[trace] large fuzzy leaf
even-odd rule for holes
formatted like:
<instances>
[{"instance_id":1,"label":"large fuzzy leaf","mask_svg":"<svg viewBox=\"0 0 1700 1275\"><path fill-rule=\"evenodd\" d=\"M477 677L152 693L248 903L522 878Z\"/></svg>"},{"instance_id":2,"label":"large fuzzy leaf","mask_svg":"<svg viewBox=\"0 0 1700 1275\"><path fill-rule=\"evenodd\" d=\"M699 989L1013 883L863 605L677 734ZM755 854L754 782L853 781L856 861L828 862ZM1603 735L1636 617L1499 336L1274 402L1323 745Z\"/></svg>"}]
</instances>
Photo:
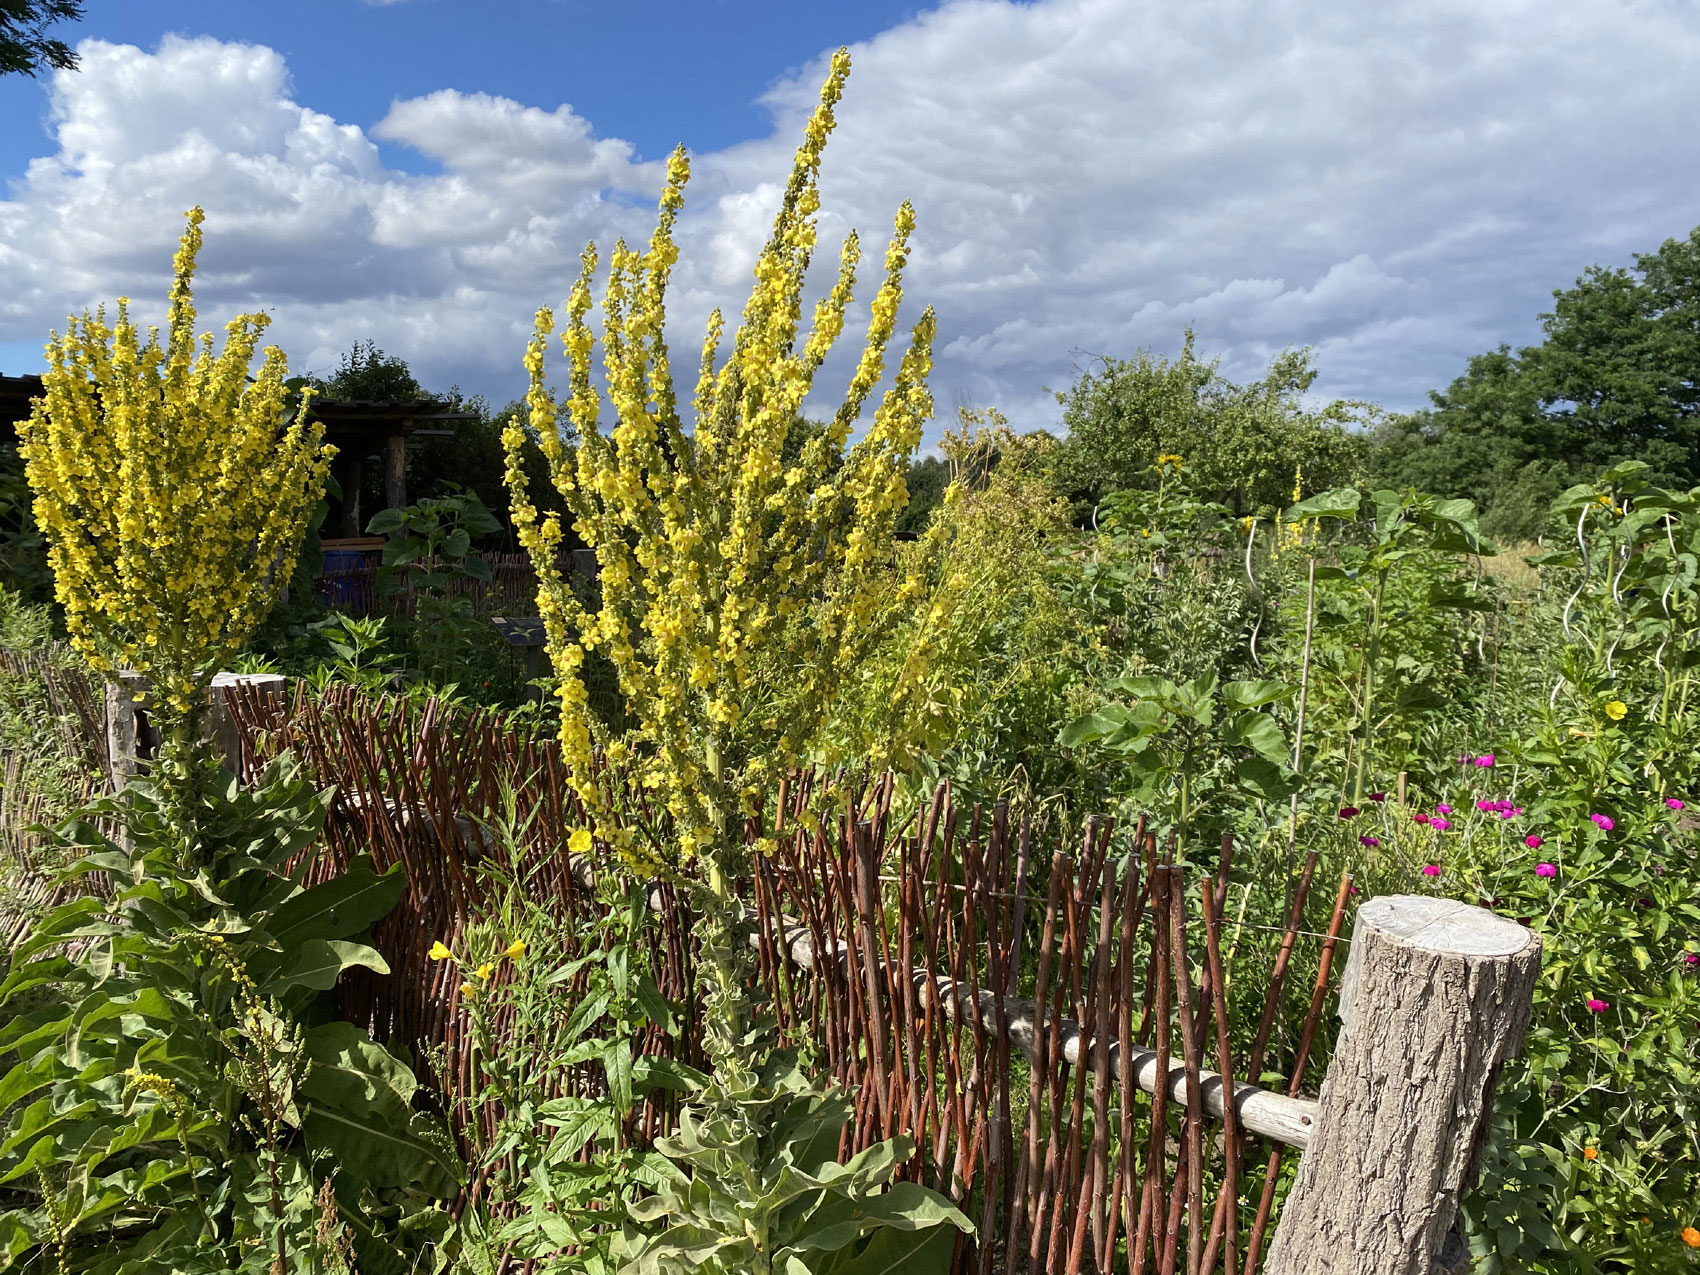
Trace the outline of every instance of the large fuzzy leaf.
<instances>
[{"instance_id":1,"label":"large fuzzy leaf","mask_svg":"<svg viewBox=\"0 0 1700 1275\"><path fill-rule=\"evenodd\" d=\"M414 1186L436 1195L450 1194L461 1180L463 1170L440 1123L410 1107L418 1082L407 1065L350 1023L330 1023L311 1029L306 1035L303 1050L312 1065L298 1092L304 1104L303 1129L308 1146L316 1154L323 1154L350 1180L377 1188Z\"/></svg>"}]
</instances>

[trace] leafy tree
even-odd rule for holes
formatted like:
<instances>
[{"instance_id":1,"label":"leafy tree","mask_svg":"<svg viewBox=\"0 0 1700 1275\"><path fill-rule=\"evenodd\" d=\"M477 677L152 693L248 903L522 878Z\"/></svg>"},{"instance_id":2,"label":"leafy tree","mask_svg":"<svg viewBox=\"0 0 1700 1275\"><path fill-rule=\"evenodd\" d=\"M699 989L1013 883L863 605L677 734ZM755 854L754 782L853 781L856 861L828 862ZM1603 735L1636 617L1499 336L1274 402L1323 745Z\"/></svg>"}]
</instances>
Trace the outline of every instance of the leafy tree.
<instances>
[{"instance_id":1,"label":"leafy tree","mask_svg":"<svg viewBox=\"0 0 1700 1275\"><path fill-rule=\"evenodd\" d=\"M369 340L355 342L349 351L342 355L336 371L327 377L309 377L309 381L328 399L384 401L407 401L431 398L413 375L405 360L389 355Z\"/></svg>"},{"instance_id":2,"label":"leafy tree","mask_svg":"<svg viewBox=\"0 0 1700 1275\"><path fill-rule=\"evenodd\" d=\"M1220 374L1217 360L1204 361L1196 354L1194 333L1188 329L1180 356L1172 362L1143 348L1128 359L1106 358L1058 397L1069 436L1057 473L1064 489L1093 502L1115 490L1139 485L1163 455L1180 455L1196 482L1238 514L1271 511L1290 503L1295 467L1304 472L1307 490L1351 480L1360 466L1364 443L1346 427L1366 406L1336 401L1319 412L1306 409L1301 399L1316 378L1309 350L1284 350L1261 380L1240 386Z\"/></svg>"},{"instance_id":3,"label":"leafy tree","mask_svg":"<svg viewBox=\"0 0 1700 1275\"><path fill-rule=\"evenodd\" d=\"M926 529L938 507L942 504L945 491L950 482L949 466L941 457L929 456L916 459L911 465L906 480L910 500L897 519L894 529L900 534L918 534Z\"/></svg>"},{"instance_id":4,"label":"leafy tree","mask_svg":"<svg viewBox=\"0 0 1700 1275\"><path fill-rule=\"evenodd\" d=\"M80 0L0 0L0 74L21 73L34 77L43 69L75 70L78 65L77 55L69 45L48 35L48 29L57 22L81 20L83 6Z\"/></svg>"},{"instance_id":5,"label":"leafy tree","mask_svg":"<svg viewBox=\"0 0 1700 1275\"><path fill-rule=\"evenodd\" d=\"M1389 422L1378 432L1374 466L1381 482L1470 498L1486 509L1483 527L1500 536L1533 536L1544 526L1546 505L1564 489L1624 460L1640 460L1651 466L1655 480L1685 487L1700 481L1700 231L1697 227L1684 239L1669 239L1654 253L1637 255L1633 269L1590 267L1570 289L1554 291L1554 310L1542 316L1544 342L1514 351L1508 345L1472 358L1464 375L1431 396L1432 408Z\"/></svg>"}]
</instances>

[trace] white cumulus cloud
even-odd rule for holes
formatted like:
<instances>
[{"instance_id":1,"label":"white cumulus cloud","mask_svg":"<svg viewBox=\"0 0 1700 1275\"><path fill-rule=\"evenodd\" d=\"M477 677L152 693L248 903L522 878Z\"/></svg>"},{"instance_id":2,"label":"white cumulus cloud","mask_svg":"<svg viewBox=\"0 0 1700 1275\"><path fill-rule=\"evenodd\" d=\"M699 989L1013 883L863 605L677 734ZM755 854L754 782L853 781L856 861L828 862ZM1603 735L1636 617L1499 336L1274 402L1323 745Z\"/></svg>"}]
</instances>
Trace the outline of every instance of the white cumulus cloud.
<instances>
[{"instance_id":1,"label":"white cumulus cloud","mask_svg":"<svg viewBox=\"0 0 1700 1275\"><path fill-rule=\"evenodd\" d=\"M1057 410L1040 388L1065 386L1086 354L1175 349L1188 323L1232 375L1252 376L1284 345L1316 346L1323 392L1413 407L1484 347L1530 339L1551 292L1594 262L1619 263L1700 222L1700 13L1683 0L1407 0L1363 7L1327 0L1202 0L1180 7L1115 0L952 0L851 49L856 64L824 169L823 268L850 225L861 229L872 268L898 202L913 199L920 219L907 297L939 309L939 396L1004 404L1022 424L1049 424ZM587 120L567 106L444 90L398 103L368 131L296 102L283 58L265 47L170 37L154 51L88 41L81 73L59 73L50 85L57 152L32 161L0 206L0 343L36 340L70 311L123 292L159 298L184 207L208 208L202 312L266 306L296 364L326 369L353 339L368 337L412 362L423 380L510 396L520 388L518 358L535 306L563 298L585 239L645 236L664 156L638 156L610 121ZM737 309L824 62L780 79L767 95L772 133L695 159L673 304L682 342L714 303ZM423 177L384 166L374 141L412 148L437 169Z\"/></svg>"}]
</instances>

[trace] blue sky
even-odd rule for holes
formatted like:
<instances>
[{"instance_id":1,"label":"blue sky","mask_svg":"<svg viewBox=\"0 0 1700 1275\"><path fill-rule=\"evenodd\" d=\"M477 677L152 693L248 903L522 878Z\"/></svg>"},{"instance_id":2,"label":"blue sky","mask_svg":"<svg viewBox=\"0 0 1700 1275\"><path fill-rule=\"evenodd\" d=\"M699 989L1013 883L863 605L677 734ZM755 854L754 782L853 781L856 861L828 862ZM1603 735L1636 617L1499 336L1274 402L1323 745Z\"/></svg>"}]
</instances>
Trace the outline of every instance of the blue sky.
<instances>
[{"instance_id":1,"label":"blue sky","mask_svg":"<svg viewBox=\"0 0 1700 1275\"><path fill-rule=\"evenodd\" d=\"M368 125L383 117L391 101L449 87L508 96L548 108L565 103L654 158L681 142L695 150L716 150L763 131L767 119L755 100L776 78L827 48L868 38L929 5L871 0L437 0L376 4L350 0L87 0L84 22L58 27L61 39L95 38L152 49L168 32L267 45L286 56L300 100L343 121ZM0 78L0 119L45 121L48 103L43 87L22 77ZM50 137L39 124L37 130L0 129L0 172L16 174ZM410 172L432 169L404 147L384 147L385 162Z\"/></svg>"},{"instance_id":2,"label":"blue sky","mask_svg":"<svg viewBox=\"0 0 1700 1275\"><path fill-rule=\"evenodd\" d=\"M682 140L694 159L670 312L673 339L693 350L710 307L737 308L829 51L847 43L855 65L823 171L822 261L851 226L877 244L902 199L918 208L906 313L937 307L937 401L1002 407L1020 427L1055 423L1053 395L1098 355L1177 350L1188 325L1230 376L1254 379L1284 347L1310 346L1319 374L1313 393L1409 409L1460 373L1471 353L1538 338L1538 314L1591 263L1621 264L1700 223L1700 9L1689 0L1213 0L942 0L932 5L806 0L704 0L611 4L579 0L290 0L93 0L68 37L84 42L82 71L0 82L0 372L33 370L46 332L71 313L121 294L158 308L183 208L199 202L209 212L198 294L208 326L239 309L265 308L294 368L325 371L358 338L407 358L425 384L512 398L522 387L519 360L536 306L563 299L585 240L645 237L665 153ZM856 309L840 356L826 382L847 374Z\"/></svg>"}]
</instances>

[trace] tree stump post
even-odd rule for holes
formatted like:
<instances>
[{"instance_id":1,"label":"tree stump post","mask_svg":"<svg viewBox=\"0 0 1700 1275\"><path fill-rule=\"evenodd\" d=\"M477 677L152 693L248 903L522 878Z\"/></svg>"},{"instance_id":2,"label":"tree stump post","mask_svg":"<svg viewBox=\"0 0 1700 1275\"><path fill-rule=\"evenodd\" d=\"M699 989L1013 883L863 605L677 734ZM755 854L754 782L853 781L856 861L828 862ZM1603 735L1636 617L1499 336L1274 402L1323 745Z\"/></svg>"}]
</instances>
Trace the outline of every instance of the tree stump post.
<instances>
[{"instance_id":1,"label":"tree stump post","mask_svg":"<svg viewBox=\"0 0 1700 1275\"><path fill-rule=\"evenodd\" d=\"M131 779L149 771L159 737L138 699L148 690L148 680L132 670L120 670L115 681L108 680L105 690L105 711L109 762L108 781L112 790L119 790ZM214 743L222 760L239 776L242 768L241 735L230 712L228 696L237 685L253 688L267 695L281 696L285 692L286 678L273 674L242 674L219 672L211 683L205 733Z\"/></svg>"},{"instance_id":2,"label":"tree stump post","mask_svg":"<svg viewBox=\"0 0 1700 1275\"><path fill-rule=\"evenodd\" d=\"M1465 904L1420 895L1371 899L1358 912L1340 996L1342 1028L1321 1092L1314 1134L1300 1163L1270 1251L1266 1275L1430 1275L1455 1269L1463 1254L1453 1226L1462 1193L1472 1185L1501 1068L1519 1049L1528 1024L1542 946L1537 935L1513 921Z\"/></svg>"}]
</instances>

